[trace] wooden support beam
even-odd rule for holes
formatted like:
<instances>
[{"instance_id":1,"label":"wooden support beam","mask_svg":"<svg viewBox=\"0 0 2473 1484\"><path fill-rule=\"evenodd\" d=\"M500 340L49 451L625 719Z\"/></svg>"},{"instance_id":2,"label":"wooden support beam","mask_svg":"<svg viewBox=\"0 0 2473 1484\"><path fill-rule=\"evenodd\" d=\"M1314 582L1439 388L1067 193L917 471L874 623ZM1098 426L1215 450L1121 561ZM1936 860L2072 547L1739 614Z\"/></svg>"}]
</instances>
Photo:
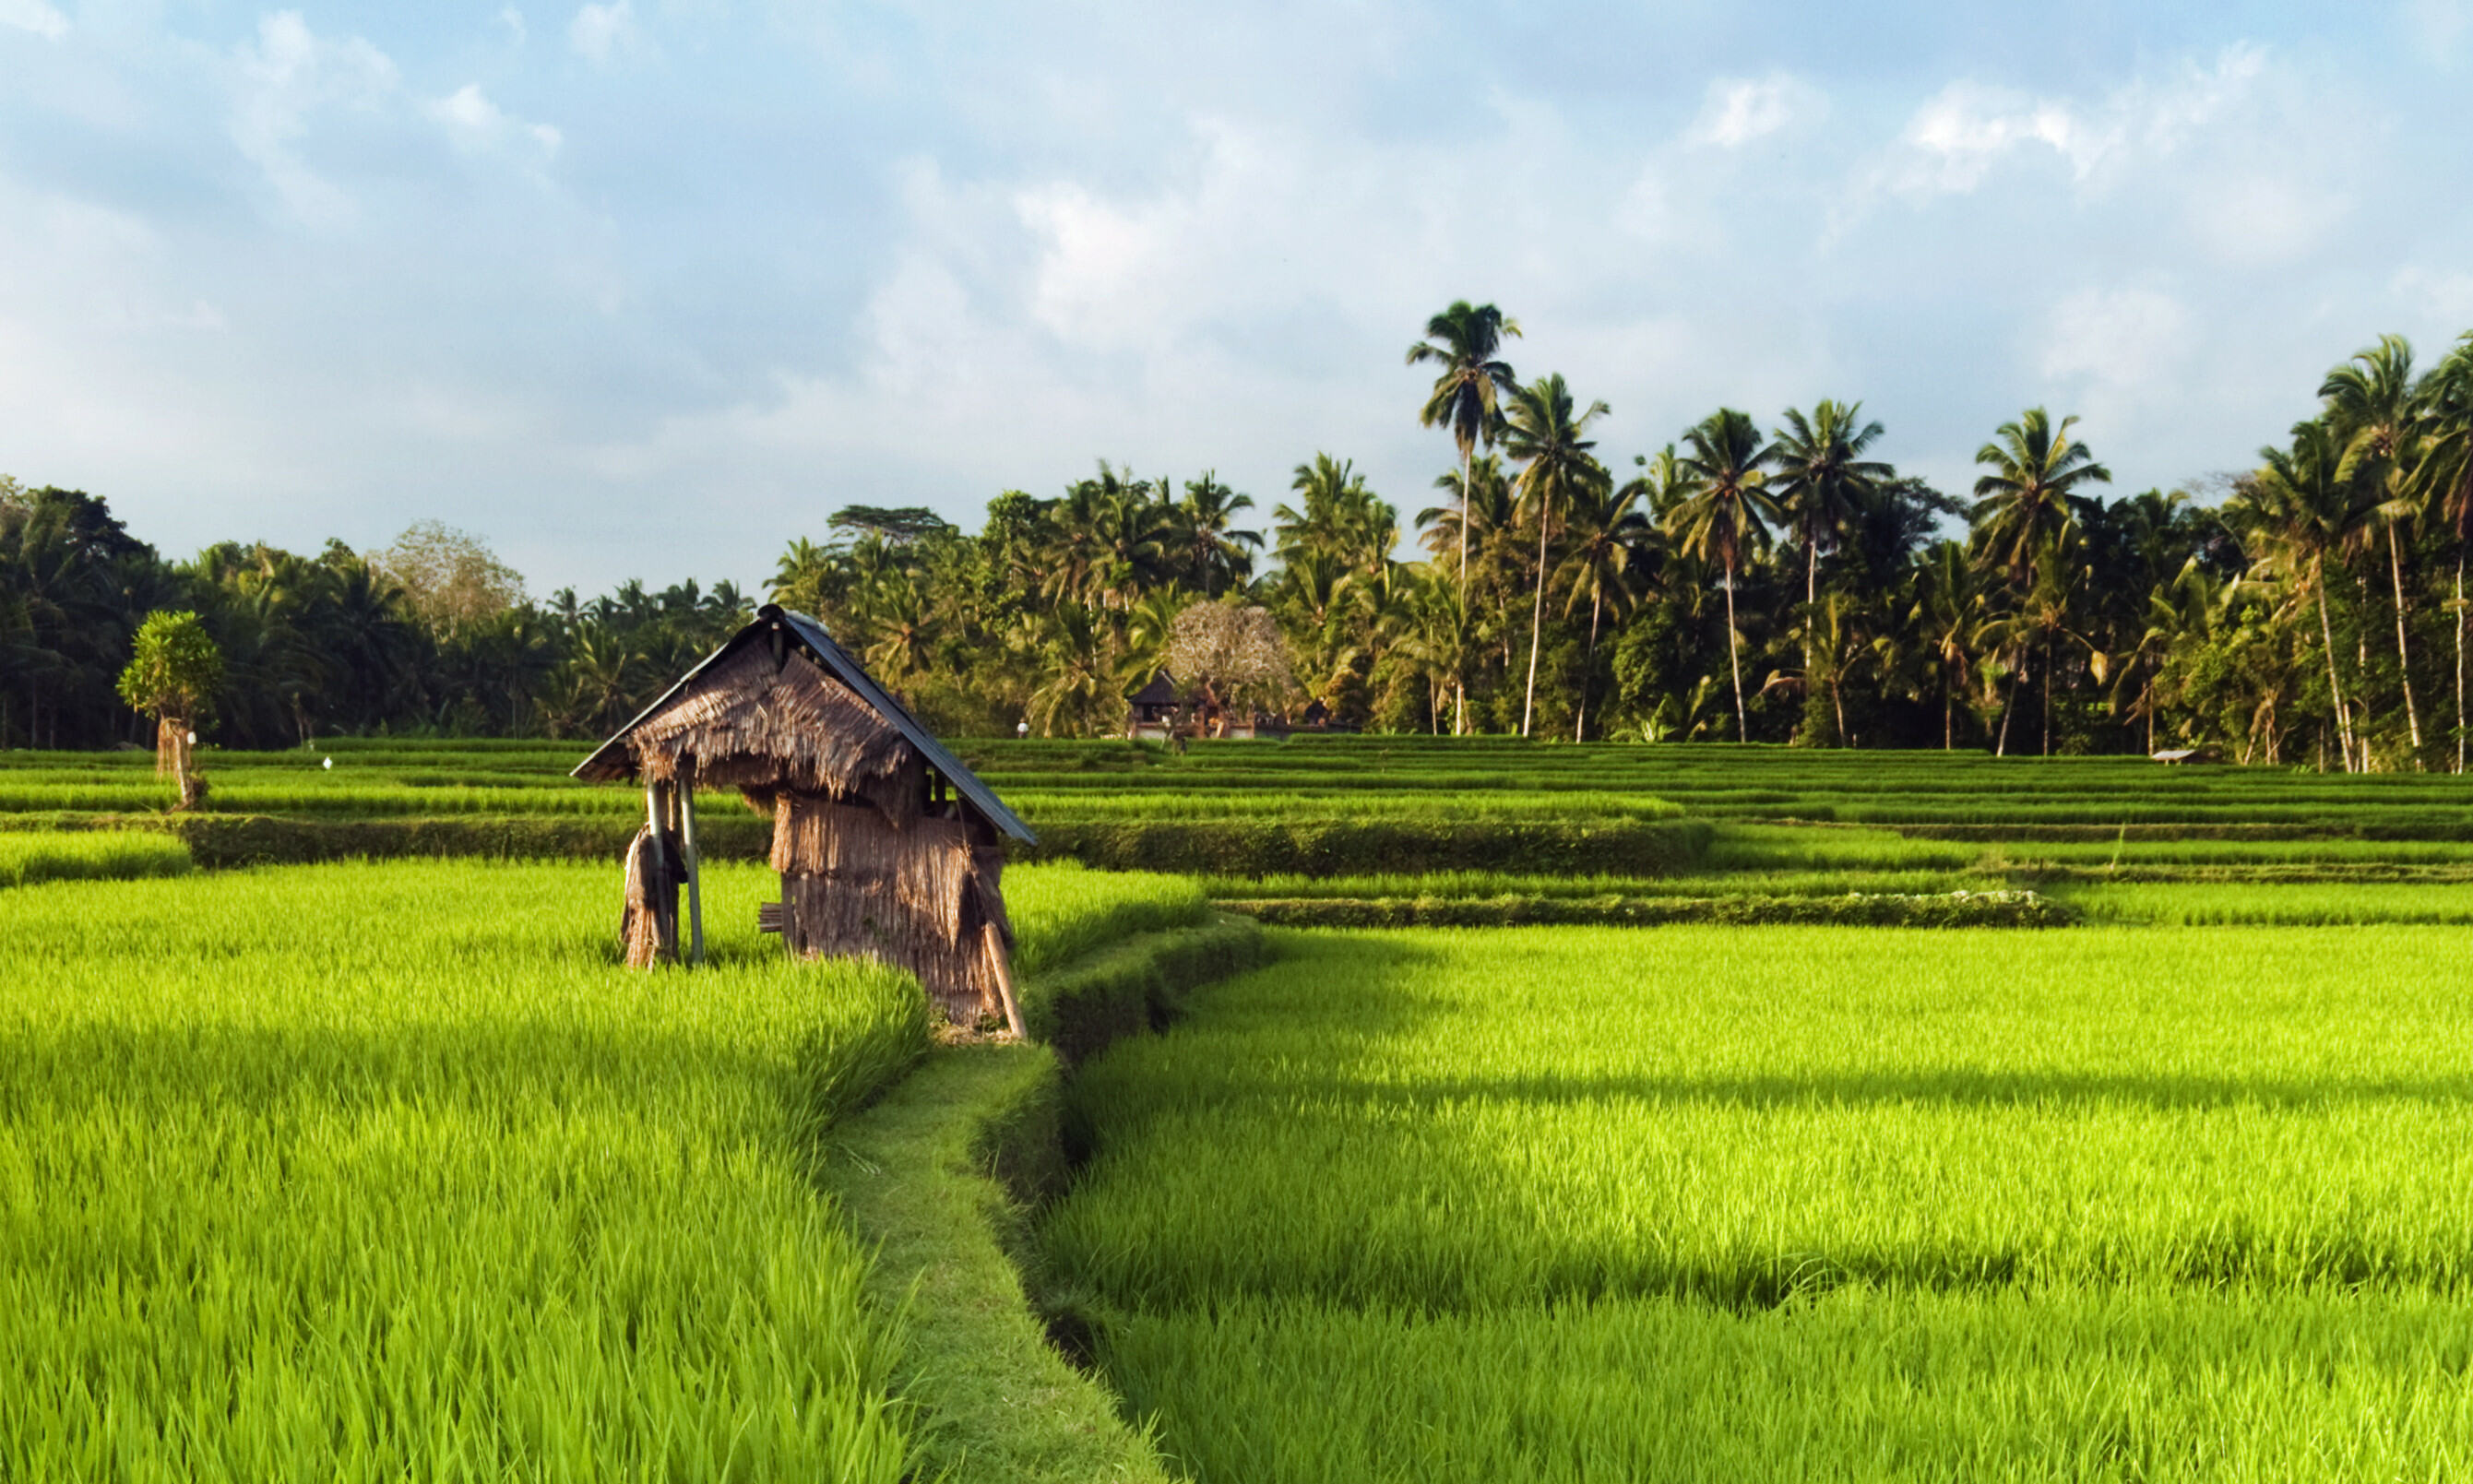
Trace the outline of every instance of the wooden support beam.
<instances>
[{"instance_id":1,"label":"wooden support beam","mask_svg":"<svg viewBox=\"0 0 2473 1484\"><path fill-rule=\"evenodd\" d=\"M1017 1039L1027 1039L1026 1029L1019 1005L1007 952L999 930L994 922L983 923L983 942L1000 993L1003 1011L1010 1030Z\"/></svg>"},{"instance_id":2,"label":"wooden support beam","mask_svg":"<svg viewBox=\"0 0 2473 1484\"><path fill-rule=\"evenodd\" d=\"M683 770L678 786L682 826L681 834L684 861L689 920L689 963L700 966L707 962L701 910L701 874L694 798L695 767L691 758Z\"/></svg>"}]
</instances>

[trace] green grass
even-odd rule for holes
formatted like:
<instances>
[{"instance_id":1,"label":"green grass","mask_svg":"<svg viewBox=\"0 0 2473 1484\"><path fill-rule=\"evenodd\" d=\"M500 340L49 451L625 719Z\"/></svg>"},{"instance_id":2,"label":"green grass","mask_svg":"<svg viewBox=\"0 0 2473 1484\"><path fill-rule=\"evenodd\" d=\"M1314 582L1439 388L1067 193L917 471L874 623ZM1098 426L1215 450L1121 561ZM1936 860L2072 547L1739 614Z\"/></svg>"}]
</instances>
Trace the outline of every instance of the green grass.
<instances>
[{"instance_id":1,"label":"green grass","mask_svg":"<svg viewBox=\"0 0 2473 1484\"><path fill-rule=\"evenodd\" d=\"M1354 819L1520 821L1688 816L1749 823L1793 820L1992 839L2083 839L2125 828L2148 836L2352 837L2473 841L2473 793L2460 778L2419 774L2349 777L2278 768L2163 768L2139 758L1996 758L1969 753L1837 753L1761 747L1527 744L1501 738L1367 737L1196 745L1184 754L1118 742L963 741L962 754L1033 824ZM454 817L627 818L637 805L629 790L580 785L564 776L590 747L589 741L489 743L380 739L326 740L304 752L206 754L213 810L328 819ZM171 802L145 753L0 754L0 813L149 813Z\"/></svg>"},{"instance_id":2,"label":"green grass","mask_svg":"<svg viewBox=\"0 0 2473 1484\"><path fill-rule=\"evenodd\" d=\"M1097 1324L1109 1371L1200 1480L1763 1477L2338 1477L2443 1474L2473 1457L2465 1372L2473 1357L2473 1022L2462 931L2413 927L1947 934L1929 939L1861 929L1565 929L1285 936L1282 962L1199 998L1177 1033L1124 1044L1088 1065L1074 1094L1101 1157L1043 1229L1044 1260Z\"/></svg>"},{"instance_id":3,"label":"green grass","mask_svg":"<svg viewBox=\"0 0 2473 1484\"><path fill-rule=\"evenodd\" d=\"M1238 1299L1211 1311L1141 1317L1111 1330L1109 1371L1141 1409L1171 1421L1166 1449L1189 1478L1286 1484L1422 1484L1445 1480L1605 1481L2217 1480L2455 1478L2473 1466L2473 1329L2458 1301L2358 1295L2073 1295L1885 1293L1857 1290L1754 1316L1656 1299L1522 1313L1416 1315Z\"/></svg>"},{"instance_id":4,"label":"green grass","mask_svg":"<svg viewBox=\"0 0 2473 1484\"><path fill-rule=\"evenodd\" d=\"M0 901L11 968L0 979L0 1479L904 1479L915 1463L915 1418L896 1394L904 1323L865 1297L866 1255L818 1191L835 1123L911 1065L927 1044L923 999L907 977L868 965L792 966L754 931L755 906L776 884L760 868L714 868L708 898L713 968L633 973L614 963L615 868L465 862L334 866L22 887ZM1177 894L1031 867L1008 874L1018 928L1033 955L1165 912Z\"/></svg>"},{"instance_id":5,"label":"green grass","mask_svg":"<svg viewBox=\"0 0 2473 1484\"><path fill-rule=\"evenodd\" d=\"M2065 888L2061 896L2094 922L2176 926L2256 925L2310 926L2380 923L2473 924L2473 880L2311 883L2177 882L2091 883Z\"/></svg>"},{"instance_id":6,"label":"green grass","mask_svg":"<svg viewBox=\"0 0 2473 1484\"><path fill-rule=\"evenodd\" d=\"M191 869L190 852L175 838L144 831L0 831L0 888L58 880L85 879L117 879L180 874Z\"/></svg>"}]
</instances>

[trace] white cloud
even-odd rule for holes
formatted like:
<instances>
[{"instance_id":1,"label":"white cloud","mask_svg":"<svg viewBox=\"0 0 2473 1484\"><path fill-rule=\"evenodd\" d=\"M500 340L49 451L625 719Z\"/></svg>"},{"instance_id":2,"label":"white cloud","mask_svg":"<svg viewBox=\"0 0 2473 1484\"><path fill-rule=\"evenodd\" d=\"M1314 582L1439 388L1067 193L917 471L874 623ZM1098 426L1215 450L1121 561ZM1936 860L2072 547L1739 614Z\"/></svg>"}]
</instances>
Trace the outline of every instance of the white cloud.
<instances>
[{"instance_id":1,"label":"white cloud","mask_svg":"<svg viewBox=\"0 0 2473 1484\"><path fill-rule=\"evenodd\" d=\"M0 24L29 32L54 41L65 36L70 28L67 18L57 9L43 0L0 0Z\"/></svg>"},{"instance_id":2,"label":"white cloud","mask_svg":"<svg viewBox=\"0 0 2473 1484\"><path fill-rule=\"evenodd\" d=\"M2075 180L2083 183L2110 161L2131 153L2170 154L2245 92L2265 68L2265 53L2245 43L2225 50L2211 68L2185 67L2178 77L2164 84L2132 84L2093 104L2032 97L2018 91L1958 80L1926 102L1910 119L1893 151L1887 177L1892 187L1912 195L1967 194L2022 147L2046 147L2065 160Z\"/></svg>"},{"instance_id":3,"label":"white cloud","mask_svg":"<svg viewBox=\"0 0 2473 1484\"><path fill-rule=\"evenodd\" d=\"M1793 123L1825 112L1825 99L1816 89L1785 72L1773 72L1759 80L1712 80L1701 110L1686 135L1687 142L1731 149L1781 131Z\"/></svg>"},{"instance_id":4,"label":"white cloud","mask_svg":"<svg viewBox=\"0 0 2473 1484\"><path fill-rule=\"evenodd\" d=\"M511 6L501 10L495 18L497 23L508 32L513 45L522 47L528 39L528 28L520 12Z\"/></svg>"},{"instance_id":5,"label":"white cloud","mask_svg":"<svg viewBox=\"0 0 2473 1484\"><path fill-rule=\"evenodd\" d=\"M446 97L426 104L426 111L444 126L459 148L472 153L495 148L512 138L525 141L545 158L555 156L564 140L560 131L552 126L516 120L488 99L476 82Z\"/></svg>"},{"instance_id":6,"label":"white cloud","mask_svg":"<svg viewBox=\"0 0 2473 1484\"><path fill-rule=\"evenodd\" d=\"M616 0L609 4L589 3L581 6L568 26L568 40L575 51L597 66L608 66L644 54L649 48L635 18L631 0Z\"/></svg>"},{"instance_id":7,"label":"white cloud","mask_svg":"<svg viewBox=\"0 0 2473 1484\"><path fill-rule=\"evenodd\" d=\"M245 156L259 167L292 214L311 227L337 227L350 219L354 209L349 195L310 169L299 153L310 114L325 108L371 108L398 88L395 63L369 42L356 36L338 43L316 38L298 12L283 12L262 17L255 46L245 44L237 50L241 85L229 132Z\"/></svg>"}]
</instances>

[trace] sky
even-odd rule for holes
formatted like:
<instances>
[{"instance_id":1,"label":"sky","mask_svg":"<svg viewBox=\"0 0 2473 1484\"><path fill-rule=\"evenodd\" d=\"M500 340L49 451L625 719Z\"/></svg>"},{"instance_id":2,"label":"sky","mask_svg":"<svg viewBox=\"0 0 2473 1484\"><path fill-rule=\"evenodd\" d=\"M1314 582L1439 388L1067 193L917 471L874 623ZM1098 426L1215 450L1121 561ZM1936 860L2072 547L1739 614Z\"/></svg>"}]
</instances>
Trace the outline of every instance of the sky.
<instances>
[{"instance_id":1,"label":"sky","mask_svg":"<svg viewBox=\"0 0 2473 1484\"><path fill-rule=\"evenodd\" d=\"M477 533L544 593L695 578L760 588L783 547L846 503L924 504L969 528L1004 489L1052 495L1105 459L1145 477L1216 473L1268 512L1317 450L1347 458L1412 518L1453 453L1414 417L1431 374L1403 363L1428 317L1456 298L1498 303L1525 327L1508 358L1611 404L1598 451L1620 469L1722 404L1754 413L1856 397L1887 427L1881 454L1963 495L1977 446L2029 405L2072 415L2122 494L2237 468L2304 415L2327 368L2390 330L2433 359L2473 322L2473 0L2346 5L1479 3L805 5L703 0L257 7L206 0L0 0L0 473L94 492L170 556L226 539L378 547L420 518Z\"/></svg>"}]
</instances>

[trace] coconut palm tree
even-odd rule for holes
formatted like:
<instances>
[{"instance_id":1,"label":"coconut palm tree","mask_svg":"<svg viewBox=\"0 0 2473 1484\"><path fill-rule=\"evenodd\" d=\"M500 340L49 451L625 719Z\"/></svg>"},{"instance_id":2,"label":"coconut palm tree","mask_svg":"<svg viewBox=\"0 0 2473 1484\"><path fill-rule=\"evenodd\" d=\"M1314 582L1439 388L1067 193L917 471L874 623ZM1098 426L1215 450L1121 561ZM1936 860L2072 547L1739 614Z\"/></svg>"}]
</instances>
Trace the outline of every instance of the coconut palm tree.
<instances>
[{"instance_id":1,"label":"coconut palm tree","mask_svg":"<svg viewBox=\"0 0 2473 1484\"><path fill-rule=\"evenodd\" d=\"M1927 550L1917 570L1914 601L1907 615L1907 626L1925 650L1940 682L1944 713L1944 751L1954 750L1954 720L1957 697L1973 686L1980 652L1978 647L1988 608L1976 569L1962 545L1955 540L1941 540Z\"/></svg>"},{"instance_id":2,"label":"coconut palm tree","mask_svg":"<svg viewBox=\"0 0 2473 1484\"><path fill-rule=\"evenodd\" d=\"M1573 741L1584 740L1601 619L1608 609L1624 609L1637 597L1653 570L1660 533L1644 509L1652 491L1647 480L1638 477L1615 491L1609 482L1576 491L1566 522L1572 543L1564 561L1569 575L1565 617L1571 616L1585 595L1592 614L1574 727Z\"/></svg>"},{"instance_id":3,"label":"coconut palm tree","mask_svg":"<svg viewBox=\"0 0 2473 1484\"><path fill-rule=\"evenodd\" d=\"M1674 465L1690 491L1670 512L1677 547L1698 560L1717 562L1723 573L1730 658L1739 742L1747 740L1748 727L1740 662L1740 641L1735 600L1738 572L1745 558L1765 545L1784 514L1766 490L1767 467L1775 454L1748 414L1733 409L1720 409L1686 433L1686 452Z\"/></svg>"},{"instance_id":4,"label":"coconut palm tree","mask_svg":"<svg viewBox=\"0 0 2473 1484\"><path fill-rule=\"evenodd\" d=\"M1524 466L1515 486L1516 494L1537 519L1539 538L1534 603L1521 735L1530 736L1534 715L1535 682L1546 590L1549 584L1548 552L1556 503L1566 505L1584 492L1603 488L1611 480L1593 453L1596 442L1582 437L1593 422L1611 412L1604 401L1594 401L1575 417L1573 397L1560 372L1514 392L1505 414L1504 448L1509 457Z\"/></svg>"},{"instance_id":5,"label":"coconut palm tree","mask_svg":"<svg viewBox=\"0 0 2473 1484\"><path fill-rule=\"evenodd\" d=\"M1520 337L1520 325L1493 304L1476 305L1458 299L1429 321L1424 339L1408 347L1406 364L1437 363L1440 371L1420 414L1421 426L1449 426L1461 459L1461 511L1468 509L1472 457L1478 442L1492 445L1500 419L1499 400L1517 389L1514 369L1497 356L1503 337ZM1466 601L1468 567L1468 521L1460 520L1457 575L1463 606ZM1466 730L1465 685L1463 677L1454 681L1457 694L1455 734Z\"/></svg>"},{"instance_id":6,"label":"coconut palm tree","mask_svg":"<svg viewBox=\"0 0 2473 1484\"><path fill-rule=\"evenodd\" d=\"M2343 447L2339 479L2366 481L2384 496L2361 537L2365 542L2373 526L2384 531L2389 558L2401 682L2411 737L2418 764L2421 736L2412 681L2399 528L2415 515L2410 491L2420 395L2413 373L2413 350L2405 337L2389 334L2329 373L2319 389L2333 432Z\"/></svg>"},{"instance_id":7,"label":"coconut palm tree","mask_svg":"<svg viewBox=\"0 0 2473 1484\"><path fill-rule=\"evenodd\" d=\"M1218 482L1213 471L1206 470L1199 479L1185 482L1183 498L1167 509L1168 543L1178 554L1186 576L1205 597L1214 599L1231 588L1243 586L1253 571L1254 552L1262 545L1262 537L1256 531L1235 528L1236 514L1254 508L1253 499Z\"/></svg>"},{"instance_id":8,"label":"coconut palm tree","mask_svg":"<svg viewBox=\"0 0 2473 1484\"><path fill-rule=\"evenodd\" d=\"M2343 766L2348 773L2365 769L2368 761L2355 734L2339 670L2328 598L2326 560L2342 546L2367 505L2358 482L2341 477L2342 448L2328 425L2312 419L2293 426L2292 449L2262 448L2262 467L2244 482L2226 508L2227 522L2245 536L2258 576L2284 579L2289 585L2288 608L2314 601L2319 616L2332 702Z\"/></svg>"},{"instance_id":9,"label":"coconut palm tree","mask_svg":"<svg viewBox=\"0 0 2473 1484\"><path fill-rule=\"evenodd\" d=\"M2412 479L2415 499L2423 509L2435 511L2454 534L2458 544L2452 608L2454 614L2456 744L2455 772L2464 773L2466 757L2465 694L2467 606L2464 591L2466 553L2473 544L2473 332L2468 332L2424 384L2423 434Z\"/></svg>"},{"instance_id":10,"label":"coconut palm tree","mask_svg":"<svg viewBox=\"0 0 2473 1484\"><path fill-rule=\"evenodd\" d=\"M1817 560L1824 547L1834 547L1875 486L1896 476L1892 466L1862 457L1885 431L1880 421L1861 421L1861 404L1821 400L1809 416L1791 407L1783 414L1785 426L1776 438L1768 491L1802 538L1807 562L1807 604L1816 603Z\"/></svg>"},{"instance_id":11,"label":"coconut palm tree","mask_svg":"<svg viewBox=\"0 0 2473 1484\"><path fill-rule=\"evenodd\" d=\"M1422 427L1448 426L1460 454L1464 505L1469 467L1477 443L1493 445L1499 419L1499 401L1518 389L1513 369L1497 355L1502 338L1521 336L1520 325L1493 304L1476 305L1459 299L1429 321L1424 338L1409 347L1405 359L1410 366L1433 362L1441 369L1419 416ZM1459 578L1465 589L1467 551L1464 538L1459 552Z\"/></svg>"},{"instance_id":12,"label":"coconut palm tree","mask_svg":"<svg viewBox=\"0 0 2473 1484\"><path fill-rule=\"evenodd\" d=\"M2111 475L2070 432L2078 419L2068 416L2054 428L2047 411L2039 406L1997 429L1995 439L1979 449L1975 463L1988 470L1975 482L1976 504L1969 515L1984 558L2005 570L2012 586L2024 592L2030 585L2041 550L2076 522L2092 501L2077 492L2083 485L2110 482Z\"/></svg>"}]
</instances>

